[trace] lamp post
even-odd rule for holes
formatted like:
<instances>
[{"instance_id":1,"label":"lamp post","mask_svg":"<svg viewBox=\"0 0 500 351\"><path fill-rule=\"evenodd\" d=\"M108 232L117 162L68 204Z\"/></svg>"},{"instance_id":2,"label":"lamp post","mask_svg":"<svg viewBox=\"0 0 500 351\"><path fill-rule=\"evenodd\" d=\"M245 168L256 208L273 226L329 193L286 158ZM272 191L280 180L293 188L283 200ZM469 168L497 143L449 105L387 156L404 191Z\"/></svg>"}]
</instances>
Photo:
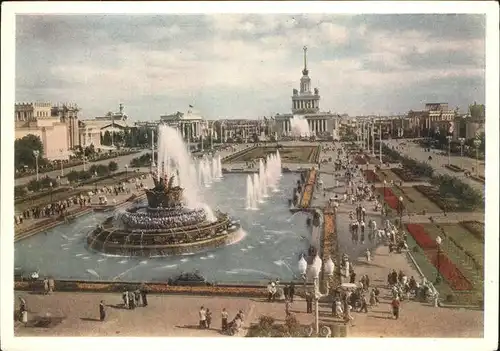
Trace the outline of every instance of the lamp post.
<instances>
[{"instance_id":1,"label":"lamp post","mask_svg":"<svg viewBox=\"0 0 500 351\"><path fill-rule=\"evenodd\" d=\"M478 157L479 147L481 144L481 140L479 138L475 138L477 139L474 139L474 144L476 151L476 175L479 176L479 159Z\"/></svg>"},{"instance_id":2,"label":"lamp post","mask_svg":"<svg viewBox=\"0 0 500 351\"><path fill-rule=\"evenodd\" d=\"M83 163L83 171L86 171L86 157L84 156L82 157Z\"/></svg>"},{"instance_id":3,"label":"lamp post","mask_svg":"<svg viewBox=\"0 0 500 351\"><path fill-rule=\"evenodd\" d=\"M60 151L61 155L60 164L61 162L61 178L64 177L63 159L63 151L64 151L61 147Z\"/></svg>"},{"instance_id":4,"label":"lamp post","mask_svg":"<svg viewBox=\"0 0 500 351\"><path fill-rule=\"evenodd\" d=\"M39 171L38 160L40 152L39 150L33 150L33 154L35 158L36 168L36 180L39 181Z\"/></svg>"},{"instance_id":5,"label":"lamp post","mask_svg":"<svg viewBox=\"0 0 500 351\"><path fill-rule=\"evenodd\" d=\"M399 201L398 205L399 209L400 223L400 228L403 228L402 222L403 210L403 198L401 195L398 199Z\"/></svg>"},{"instance_id":6,"label":"lamp post","mask_svg":"<svg viewBox=\"0 0 500 351\"><path fill-rule=\"evenodd\" d=\"M463 138L459 138L459 140L461 147L461 167L463 170L463 152L465 140L465 138L461 137Z\"/></svg>"},{"instance_id":7,"label":"lamp post","mask_svg":"<svg viewBox=\"0 0 500 351\"><path fill-rule=\"evenodd\" d=\"M382 166L382 124L380 121L379 128L379 160Z\"/></svg>"},{"instance_id":8,"label":"lamp post","mask_svg":"<svg viewBox=\"0 0 500 351\"><path fill-rule=\"evenodd\" d=\"M381 205L381 214L383 217L384 211L385 198L386 186L387 182L384 178L383 185L383 191Z\"/></svg>"},{"instance_id":9,"label":"lamp post","mask_svg":"<svg viewBox=\"0 0 500 351\"><path fill-rule=\"evenodd\" d=\"M366 161L366 171L368 171L369 163L369 161Z\"/></svg>"},{"instance_id":10,"label":"lamp post","mask_svg":"<svg viewBox=\"0 0 500 351\"><path fill-rule=\"evenodd\" d=\"M326 290L327 290L325 294L321 294L319 287L319 275L322 269L323 263L320 257L317 255L313 258L312 264L308 265L306 261L302 255L298 265L299 270L304 280L304 285L308 277L313 278L314 286L315 314L315 328L316 334L319 334L319 299L329 294L329 286L327 283ZM324 272L329 277L333 276L334 268L334 264L330 257L325 263Z\"/></svg>"},{"instance_id":11,"label":"lamp post","mask_svg":"<svg viewBox=\"0 0 500 351\"><path fill-rule=\"evenodd\" d=\"M126 173L126 177L128 174L128 167L129 167L127 163L125 166Z\"/></svg>"},{"instance_id":12,"label":"lamp post","mask_svg":"<svg viewBox=\"0 0 500 351\"><path fill-rule=\"evenodd\" d=\"M95 192L97 195L97 181L96 179L95 186ZM97 171L96 172L95 170L94 175L97 179Z\"/></svg>"},{"instance_id":13,"label":"lamp post","mask_svg":"<svg viewBox=\"0 0 500 351\"><path fill-rule=\"evenodd\" d=\"M371 130L372 146L372 156L375 156L375 128L374 130L375 125L374 121L372 121L371 126Z\"/></svg>"},{"instance_id":14,"label":"lamp post","mask_svg":"<svg viewBox=\"0 0 500 351\"><path fill-rule=\"evenodd\" d=\"M450 135L447 136L448 144L448 165L452 164L451 163L451 158L450 160L451 152L451 144L452 136Z\"/></svg>"},{"instance_id":15,"label":"lamp post","mask_svg":"<svg viewBox=\"0 0 500 351\"><path fill-rule=\"evenodd\" d=\"M440 262L441 246L442 240L440 236L437 236L436 240L437 248L437 270L436 279L435 283L438 284L440 281Z\"/></svg>"},{"instance_id":16,"label":"lamp post","mask_svg":"<svg viewBox=\"0 0 500 351\"><path fill-rule=\"evenodd\" d=\"M50 192L50 201L52 204L53 194L53 190L52 192L53 188L53 183L51 182L49 182Z\"/></svg>"}]
</instances>

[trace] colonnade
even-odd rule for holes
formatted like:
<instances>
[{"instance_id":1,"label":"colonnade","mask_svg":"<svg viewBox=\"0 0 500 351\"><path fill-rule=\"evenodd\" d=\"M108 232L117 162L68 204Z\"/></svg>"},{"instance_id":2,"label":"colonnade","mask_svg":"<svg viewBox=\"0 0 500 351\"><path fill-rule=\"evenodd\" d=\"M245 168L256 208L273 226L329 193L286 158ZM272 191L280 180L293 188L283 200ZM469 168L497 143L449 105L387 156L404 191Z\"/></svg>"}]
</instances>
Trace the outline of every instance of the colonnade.
<instances>
[{"instance_id":1,"label":"colonnade","mask_svg":"<svg viewBox=\"0 0 500 351\"><path fill-rule=\"evenodd\" d=\"M319 133L326 132L328 128L327 125L327 120L325 119L308 119L309 130L314 133ZM282 131L286 133L291 132L291 123L290 119L288 119L281 122L282 124Z\"/></svg>"}]
</instances>

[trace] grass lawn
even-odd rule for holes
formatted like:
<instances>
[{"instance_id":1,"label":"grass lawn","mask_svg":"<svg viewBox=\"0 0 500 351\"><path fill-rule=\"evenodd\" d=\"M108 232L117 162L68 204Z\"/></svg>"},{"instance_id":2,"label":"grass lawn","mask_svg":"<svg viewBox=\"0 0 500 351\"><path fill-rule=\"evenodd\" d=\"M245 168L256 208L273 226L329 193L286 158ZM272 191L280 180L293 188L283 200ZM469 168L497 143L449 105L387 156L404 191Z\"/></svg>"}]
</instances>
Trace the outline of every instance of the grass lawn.
<instances>
[{"instance_id":1,"label":"grass lawn","mask_svg":"<svg viewBox=\"0 0 500 351\"><path fill-rule=\"evenodd\" d=\"M279 149L280 156L283 163L316 163L319 155L319 146L316 145L312 146L284 146ZM265 147L256 147L233 157L229 156L225 161L225 163L238 163L249 162L259 158L265 158L269 154L276 153L276 146L267 146Z\"/></svg>"},{"instance_id":2,"label":"grass lawn","mask_svg":"<svg viewBox=\"0 0 500 351\"><path fill-rule=\"evenodd\" d=\"M391 188L396 196L403 196L403 201L406 208L408 212L413 213L422 213L424 210L428 213L441 213L442 211L438 206L412 187L404 187L400 188L395 186Z\"/></svg>"},{"instance_id":3,"label":"grass lawn","mask_svg":"<svg viewBox=\"0 0 500 351\"><path fill-rule=\"evenodd\" d=\"M435 240L438 235L442 236L443 242L441 245L442 249L464 275L473 285L474 289L471 297L473 302L475 302L483 298L484 278L484 274L482 270L476 269L471 261L459 247L448 238L451 237L472 254L475 259L484 267L484 261L482 253L477 257L474 255L479 255L479 251L476 245L471 245L470 241L474 239L477 240L472 234L458 224L440 224L438 225L444 229L446 235L444 238L440 229L435 224L423 224L423 226L430 237ZM474 253L472 250L472 246L476 246ZM457 240L458 237L461 237L462 242ZM457 235L460 231L462 233Z\"/></svg>"},{"instance_id":4,"label":"grass lawn","mask_svg":"<svg viewBox=\"0 0 500 351\"><path fill-rule=\"evenodd\" d=\"M380 170L376 172L382 183L384 179L388 181L386 182L390 182L392 180L396 182L398 182L402 180L394 173L390 170L386 169L388 170L383 169L385 170Z\"/></svg>"},{"instance_id":5,"label":"grass lawn","mask_svg":"<svg viewBox=\"0 0 500 351\"><path fill-rule=\"evenodd\" d=\"M474 258L480 262L484 263L484 243L477 238L470 232L462 226L458 224L439 224L445 230L446 234L454 239L458 243L472 254Z\"/></svg>"}]
</instances>

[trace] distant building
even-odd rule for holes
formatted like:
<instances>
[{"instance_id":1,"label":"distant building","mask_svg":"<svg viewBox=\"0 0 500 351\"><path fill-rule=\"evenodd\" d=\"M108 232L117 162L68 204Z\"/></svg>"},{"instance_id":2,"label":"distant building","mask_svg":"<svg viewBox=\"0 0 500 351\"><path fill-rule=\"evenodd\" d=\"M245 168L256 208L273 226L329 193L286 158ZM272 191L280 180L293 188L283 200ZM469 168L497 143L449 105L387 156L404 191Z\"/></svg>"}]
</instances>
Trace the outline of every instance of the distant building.
<instances>
[{"instance_id":1,"label":"distant building","mask_svg":"<svg viewBox=\"0 0 500 351\"><path fill-rule=\"evenodd\" d=\"M200 139L202 135L205 136L206 134L207 124L204 118L196 111L194 111L191 105L186 113L177 111L176 113L165 115L160 116L160 123L165 124L173 128L178 129L184 139L187 140L194 141Z\"/></svg>"},{"instance_id":2,"label":"distant building","mask_svg":"<svg viewBox=\"0 0 500 351\"><path fill-rule=\"evenodd\" d=\"M61 121L61 117L52 115L52 104L49 102L34 102L30 103L15 103L15 139L20 139L27 135L31 134L39 137L43 145L43 157L52 160L69 159L69 125L66 120Z\"/></svg>"},{"instance_id":3,"label":"distant building","mask_svg":"<svg viewBox=\"0 0 500 351\"><path fill-rule=\"evenodd\" d=\"M304 47L304 67L300 81L300 90L293 89L292 96L292 114L277 114L274 118L274 130L278 136L284 136L291 135L291 120L294 115L302 115L308 122L311 133L318 136L333 136L334 139L338 139L338 135L339 115L328 112L320 112L320 100L319 89L315 88L313 92L311 90L311 80L308 74L307 61L307 47Z\"/></svg>"},{"instance_id":4,"label":"distant building","mask_svg":"<svg viewBox=\"0 0 500 351\"><path fill-rule=\"evenodd\" d=\"M79 136L79 127L78 114L80 110L76 104L69 104L65 103L63 104L59 104L52 106L51 111L52 117L57 118L63 123L67 125L68 148L72 149L79 145L80 145Z\"/></svg>"},{"instance_id":5,"label":"distant building","mask_svg":"<svg viewBox=\"0 0 500 351\"><path fill-rule=\"evenodd\" d=\"M250 142L255 134L258 138L265 138L269 133L268 127L270 120L266 118L262 119L228 119L218 120L213 123L213 127L216 134L221 137L221 141L225 142L228 140L238 140Z\"/></svg>"},{"instance_id":6,"label":"distant building","mask_svg":"<svg viewBox=\"0 0 500 351\"><path fill-rule=\"evenodd\" d=\"M102 116L98 116L93 119L84 120L80 121L79 128L79 135L80 145L84 148L94 144L94 149L114 149L114 146L101 145L101 136L108 132L112 135L126 131L135 126L130 124L128 121L128 117L124 112L124 106L120 103L118 112L109 112Z\"/></svg>"}]
</instances>

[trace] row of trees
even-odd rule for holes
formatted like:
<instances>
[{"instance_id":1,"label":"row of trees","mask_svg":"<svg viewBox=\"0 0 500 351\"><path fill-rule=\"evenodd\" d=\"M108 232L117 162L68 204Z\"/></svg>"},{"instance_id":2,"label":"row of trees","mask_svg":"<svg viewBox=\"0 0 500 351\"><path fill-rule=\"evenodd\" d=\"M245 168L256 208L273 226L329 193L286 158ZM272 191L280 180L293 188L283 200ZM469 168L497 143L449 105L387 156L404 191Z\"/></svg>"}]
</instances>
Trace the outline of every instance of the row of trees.
<instances>
[{"instance_id":1,"label":"row of trees","mask_svg":"<svg viewBox=\"0 0 500 351\"><path fill-rule=\"evenodd\" d=\"M452 196L460 200L466 206L474 209L484 207L484 197L481 192L477 191L468 184L457 178L447 175L438 175L432 178L432 183L437 186L442 197L445 198L451 195Z\"/></svg>"},{"instance_id":2,"label":"row of trees","mask_svg":"<svg viewBox=\"0 0 500 351\"><path fill-rule=\"evenodd\" d=\"M484 205L484 197L482 193L476 190L466 183L459 179L459 178L447 175L434 175L434 170L430 165L415 160L402 155L397 151L383 145L384 153L389 156L399 160L405 168L409 169L414 174L418 176L423 176L431 178L431 183L439 188L439 192L443 198L452 196L458 199L467 206L473 208L479 208Z\"/></svg>"},{"instance_id":3,"label":"row of trees","mask_svg":"<svg viewBox=\"0 0 500 351\"><path fill-rule=\"evenodd\" d=\"M400 162L404 168L411 170L411 172L418 176L431 178L434 174L434 169L428 164L424 162L418 161L401 154L396 150L389 147L384 144L382 146L384 154L391 158Z\"/></svg>"},{"instance_id":4,"label":"row of trees","mask_svg":"<svg viewBox=\"0 0 500 351\"><path fill-rule=\"evenodd\" d=\"M91 178L96 175L100 177L101 176L105 176L118 170L118 165L115 161L111 161L108 165L102 165L104 164L90 166L88 170L84 171L70 171L67 175L68 182L72 183L87 180Z\"/></svg>"}]
</instances>

